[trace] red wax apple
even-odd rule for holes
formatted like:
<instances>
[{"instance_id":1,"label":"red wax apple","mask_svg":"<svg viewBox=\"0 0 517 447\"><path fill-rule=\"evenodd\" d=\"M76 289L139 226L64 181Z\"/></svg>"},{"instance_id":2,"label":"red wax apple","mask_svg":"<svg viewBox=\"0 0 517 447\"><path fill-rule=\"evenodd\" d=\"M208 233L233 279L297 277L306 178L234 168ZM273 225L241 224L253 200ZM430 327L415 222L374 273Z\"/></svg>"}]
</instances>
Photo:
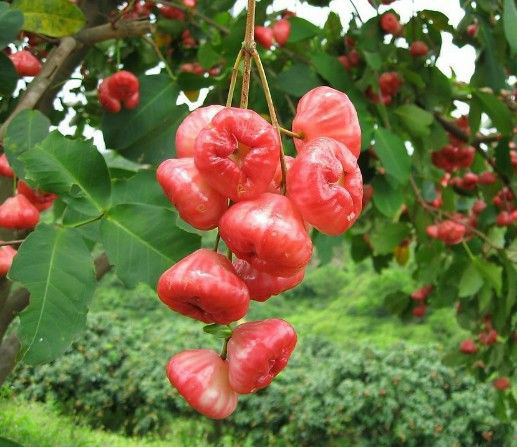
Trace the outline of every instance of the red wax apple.
<instances>
[{"instance_id":1,"label":"red wax apple","mask_svg":"<svg viewBox=\"0 0 517 447\"><path fill-rule=\"evenodd\" d=\"M23 194L17 194L16 195L5 200L0 206L0 227L22 229L32 228L37 225L39 218L39 211Z\"/></svg>"},{"instance_id":2,"label":"red wax apple","mask_svg":"<svg viewBox=\"0 0 517 447\"><path fill-rule=\"evenodd\" d=\"M201 230L209 230L217 227L220 218L228 206L228 200L208 185L195 166L193 158L183 158L179 159L169 159L161 163L156 173L156 177L170 202L176 207L182 219L194 227Z\"/></svg>"},{"instance_id":3,"label":"red wax apple","mask_svg":"<svg viewBox=\"0 0 517 447\"><path fill-rule=\"evenodd\" d=\"M464 340L460 343L460 352L467 354L472 354L476 353L478 349L475 343L472 339L469 338Z\"/></svg>"},{"instance_id":4,"label":"red wax apple","mask_svg":"<svg viewBox=\"0 0 517 447\"><path fill-rule=\"evenodd\" d=\"M18 51L8 56L14 65L16 71L19 76L36 76L40 73L42 66L41 62L36 58L33 54L26 50L21 50L23 51Z\"/></svg>"},{"instance_id":5,"label":"red wax apple","mask_svg":"<svg viewBox=\"0 0 517 447\"><path fill-rule=\"evenodd\" d=\"M399 21L396 15L390 12L389 12L382 15L380 21L380 26L384 32L392 34L396 36L402 33L402 26Z\"/></svg>"},{"instance_id":6,"label":"red wax apple","mask_svg":"<svg viewBox=\"0 0 517 447\"><path fill-rule=\"evenodd\" d=\"M466 30L468 35L471 37L475 37L477 35L478 29L478 25L476 24L472 24L468 25Z\"/></svg>"},{"instance_id":7,"label":"red wax apple","mask_svg":"<svg viewBox=\"0 0 517 447\"><path fill-rule=\"evenodd\" d=\"M108 78L107 82L109 91L112 97L120 102L128 109L133 109L138 105L139 99L139 80L133 73L123 70L115 73Z\"/></svg>"},{"instance_id":8,"label":"red wax apple","mask_svg":"<svg viewBox=\"0 0 517 447\"><path fill-rule=\"evenodd\" d=\"M98 87L97 94L99 102L104 109L109 112L114 113L118 113L121 109L121 105L119 101L112 97L108 87L108 78L105 78Z\"/></svg>"},{"instance_id":9,"label":"red wax apple","mask_svg":"<svg viewBox=\"0 0 517 447\"><path fill-rule=\"evenodd\" d=\"M257 113L251 110L236 108L225 108L214 116L209 127L202 130L196 140L194 157L197 168L204 175L211 186L221 194L235 201L251 199L256 197L267 190L274 176L279 159L280 147L280 141L277 133L273 127Z\"/></svg>"},{"instance_id":10,"label":"red wax apple","mask_svg":"<svg viewBox=\"0 0 517 447\"><path fill-rule=\"evenodd\" d=\"M425 304L421 304L416 306L412 309L412 314L414 317L421 318L425 316L427 310L427 306Z\"/></svg>"},{"instance_id":11,"label":"red wax apple","mask_svg":"<svg viewBox=\"0 0 517 447\"><path fill-rule=\"evenodd\" d=\"M17 250L8 245L0 246L0 276L5 276L9 270L11 266L13 258L16 256Z\"/></svg>"},{"instance_id":12,"label":"red wax apple","mask_svg":"<svg viewBox=\"0 0 517 447\"><path fill-rule=\"evenodd\" d=\"M48 209L58 197L56 194L43 192L44 191L34 190L28 186L25 182L20 180L17 186L17 193L24 195L39 211L42 211Z\"/></svg>"},{"instance_id":13,"label":"red wax apple","mask_svg":"<svg viewBox=\"0 0 517 447\"><path fill-rule=\"evenodd\" d=\"M176 151L176 155L178 158L183 157L194 157L195 141L201 130L208 126L213 118L224 106L218 105L210 105L210 106L198 108L189 114L180 125L177 130L175 139Z\"/></svg>"},{"instance_id":14,"label":"red wax apple","mask_svg":"<svg viewBox=\"0 0 517 447\"><path fill-rule=\"evenodd\" d=\"M273 44L273 31L270 27L260 26L256 26L254 32L254 37L257 42L263 47L267 49L271 48Z\"/></svg>"},{"instance_id":15,"label":"red wax apple","mask_svg":"<svg viewBox=\"0 0 517 447\"><path fill-rule=\"evenodd\" d=\"M433 287L432 285L428 285L420 288L416 290L411 294L411 298L416 301L425 301L428 295L432 292Z\"/></svg>"},{"instance_id":16,"label":"red wax apple","mask_svg":"<svg viewBox=\"0 0 517 447\"><path fill-rule=\"evenodd\" d=\"M323 137L312 140L306 144L295 160L287 176L287 186L288 196L298 208L306 221L322 232L331 235L337 235L343 233L353 224L360 214L362 207L363 190L361 173L354 156L344 145L333 139Z\"/></svg>"},{"instance_id":17,"label":"red wax apple","mask_svg":"<svg viewBox=\"0 0 517 447\"><path fill-rule=\"evenodd\" d=\"M241 394L248 394L268 386L276 375L277 375L287 366L288 360L295 347L297 340L296 332L290 324L280 319L268 319L241 324L235 329L228 343L228 354L227 359L229 367L229 378L230 386L237 392Z\"/></svg>"},{"instance_id":18,"label":"red wax apple","mask_svg":"<svg viewBox=\"0 0 517 447\"><path fill-rule=\"evenodd\" d=\"M314 88L303 96L297 106L297 110L292 125L293 132L301 134L303 139L294 139L296 148L299 152L305 143L312 139L322 136L332 138L344 144L353 153L356 159L359 155L361 146L361 132L355 108L345 93L325 86Z\"/></svg>"},{"instance_id":19,"label":"red wax apple","mask_svg":"<svg viewBox=\"0 0 517 447\"><path fill-rule=\"evenodd\" d=\"M245 316L249 306L249 294L245 284L236 274L235 269L227 258L209 249L199 249L175 264L161 275L157 285L157 291L159 298L174 311L192 318L208 323L228 324Z\"/></svg>"},{"instance_id":20,"label":"red wax apple","mask_svg":"<svg viewBox=\"0 0 517 447\"><path fill-rule=\"evenodd\" d=\"M0 156L0 174L1 176L12 177L14 173L14 172L10 166L6 155L5 153Z\"/></svg>"},{"instance_id":21,"label":"red wax apple","mask_svg":"<svg viewBox=\"0 0 517 447\"><path fill-rule=\"evenodd\" d=\"M243 280L247 287L250 295L250 299L261 302L265 301L272 296L277 295L285 291L295 287L304 279L304 270L301 270L291 277L281 277L273 276L267 273L255 270L248 262L238 259L233 263L238 276Z\"/></svg>"},{"instance_id":22,"label":"red wax apple","mask_svg":"<svg viewBox=\"0 0 517 447\"><path fill-rule=\"evenodd\" d=\"M449 245L453 245L461 243L465 236L466 231L466 227L462 224L451 220L446 220L437 224L429 226L426 230L429 237L442 240L445 244Z\"/></svg>"},{"instance_id":23,"label":"red wax apple","mask_svg":"<svg viewBox=\"0 0 517 447\"><path fill-rule=\"evenodd\" d=\"M397 72L385 72L380 75L379 80L379 84L382 95L386 95L395 96L399 89L402 82L401 78Z\"/></svg>"},{"instance_id":24,"label":"red wax apple","mask_svg":"<svg viewBox=\"0 0 517 447\"><path fill-rule=\"evenodd\" d=\"M480 199L475 202L474 203L472 207L472 212L477 215L478 214L485 210L487 205L486 205L485 201Z\"/></svg>"},{"instance_id":25,"label":"red wax apple","mask_svg":"<svg viewBox=\"0 0 517 447\"><path fill-rule=\"evenodd\" d=\"M272 30L274 39L278 44L279 46L283 46L287 43L290 31L290 24L288 20L284 18L284 19L279 20L272 26Z\"/></svg>"},{"instance_id":26,"label":"red wax apple","mask_svg":"<svg viewBox=\"0 0 517 447\"><path fill-rule=\"evenodd\" d=\"M416 41L411 44L411 45L409 50L411 55L414 57L422 57L427 55L429 50L429 49L426 43L422 41Z\"/></svg>"},{"instance_id":27,"label":"red wax apple","mask_svg":"<svg viewBox=\"0 0 517 447\"><path fill-rule=\"evenodd\" d=\"M492 171L486 171L478 175L478 183L481 184L487 185L489 184L493 184L497 182L497 175Z\"/></svg>"},{"instance_id":28,"label":"red wax apple","mask_svg":"<svg viewBox=\"0 0 517 447\"><path fill-rule=\"evenodd\" d=\"M166 367L167 376L170 382L193 408L200 413L212 419L223 419L232 414L237 405L238 395L229 385L228 372L228 364L214 351L205 349L184 351L173 356L169 361Z\"/></svg>"},{"instance_id":29,"label":"red wax apple","mask_svg":"<svg viewBox=\"0 0 517 447\"><path fill-rule=\"evenodd\" d=\"M479 340L481 344L489 346L495 344L497 341L497 332L496 330L491 328L484 331L479 334Z\"/></svg>"},{"instance_id":30,"label":"red wax apple","mask_svg":"<svg viewBox=\"0 0 517 447\"><path fill-rule=\"evenodd\" d=\"M300 213L287 197L270 193L264 193L256 199L237 203L228 209L221 219L219 226L221 237L238 258L245 260L258 270L275 276L290 277L303 270L309 261L312 253L312 243L306 231L304 222Z\"/></svg>"},{"instance_id":31,"label":"red wax apple","mask_svg":"<svg viewBox=\"0 0 517 447\"><path fill-rule=\"evenodd\" d=\"M166 6L162 5L158 7L161 15L165 17L170 19L183 21L185 18L185 12L180 9L176 7L170 6Z\"/></svg>"},{"instance_id":32,"label":"red wax apple","mask_svg":"<svg viewBox=\"0 0 517 447\"><path fill-rule=\"evenodd\" d=\"M509 378L504 376L502 377L496 378L493 382L494 387L499 391L503 391L511 387L511 382Z\"/></svg>"}]
</instances>

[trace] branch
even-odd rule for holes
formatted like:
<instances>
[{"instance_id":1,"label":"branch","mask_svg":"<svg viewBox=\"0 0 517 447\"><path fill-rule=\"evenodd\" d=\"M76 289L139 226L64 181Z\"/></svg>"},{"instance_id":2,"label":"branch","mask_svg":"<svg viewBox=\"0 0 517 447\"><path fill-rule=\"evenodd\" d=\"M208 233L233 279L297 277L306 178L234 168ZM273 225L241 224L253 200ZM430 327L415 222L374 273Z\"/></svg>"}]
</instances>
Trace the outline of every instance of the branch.
<instances>
[{"instance_id":1,"label":"branch","mask_svg":"<svg viewBox=\"0 0 517 447\"><path fill-rule=\"evenodd\" d=\"M0 313L0 341L2 340L8 328L17 315L29 305L30 298L30 294L28 290L24 288L19 288L9 296ZM3 341L0 345L0 386L14 367L16 362L16 355L19 349L20 344L15 334L12 334ZM105 252L94 260L96 278L98 282L105 274L111 270L111 266Z\"/></svg>"},{"instance_id":2,"label":"branch","mask_svg":"<svg viewBox=\"0 0 517 447\"><path fill-rule=\"evenodd\" d=\"M115 28L111 23L85 29L77 33L74 37L76 40L85 45L90 45L107 40L140 36L153 31L154 25L147 20L130 20L118 22Z\"/></svg>"}]
</instances>

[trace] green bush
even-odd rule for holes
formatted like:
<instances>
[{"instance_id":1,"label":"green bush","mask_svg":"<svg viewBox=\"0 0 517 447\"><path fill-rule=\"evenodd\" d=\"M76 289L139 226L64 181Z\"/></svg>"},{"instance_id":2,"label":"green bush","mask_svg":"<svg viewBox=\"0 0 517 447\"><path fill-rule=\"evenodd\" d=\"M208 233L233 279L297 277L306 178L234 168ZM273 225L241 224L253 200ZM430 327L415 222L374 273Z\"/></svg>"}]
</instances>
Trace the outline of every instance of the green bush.
<instances>
[{"instance_id":1,"label":"green bush","mask_svg":"<svg viewBox=\"0 0 517 447\"><path fill-rule=\"evenodd\" d=\"M34 400L56 399L65 412L85 416L92 425L138 434L164 431L174 417L196 417L211 434L229 433L243 445L288 445L305 446L348 445L373 447L392 446L504 446L512 428L493 417L493 390L478 384L471 378L441 365L439 353L431 349L399 346L388 351L366 349L349 351L319 338L303 338L288 367L268 389L259 392L259 396L242 396L237 412L225 422L214 424L196 415L168 384L163 368L170 355L181 349L212 346L211 338L199 331L199 326L171 316L169 324L151 325L127 320L117 321L110 312L96 314L90 318L87 333L62 357L51 364L37 367L19 366L10 385L15 394ZM491 442L485 441L483 436L492 438Z\"/></svg>"}]
</instances>

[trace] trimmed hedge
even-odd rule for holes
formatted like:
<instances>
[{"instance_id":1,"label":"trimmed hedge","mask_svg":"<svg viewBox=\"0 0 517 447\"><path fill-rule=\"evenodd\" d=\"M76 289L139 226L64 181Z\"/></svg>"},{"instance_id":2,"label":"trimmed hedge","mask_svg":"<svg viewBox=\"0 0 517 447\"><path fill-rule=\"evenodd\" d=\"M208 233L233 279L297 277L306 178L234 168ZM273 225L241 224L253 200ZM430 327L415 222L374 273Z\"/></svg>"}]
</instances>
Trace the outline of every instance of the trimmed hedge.
<instances>
[{"instance_id":1,"label":"trimmed hedge","mask_svg":"<svg viewBox=\"0 0 517 447\"><path fill-rule=\"evenodd\" d=\"M225 432L246 445L344 446L385 447L405 446L412 447L509 446L512 426L499 421L493 414L494 390L478 384L470 377L440 364L440 353L432 349L400 346L386 351L364 349L351 352L316 337L302 339L287 369L265 390L251 396L242 396L237 410L232 417L221 423L202 422L211 439L218 439ZM90 314L87 333L54 363L37 367L18 366L10 385L14 392L27 398L44 401L50 397L57 400L66 412L84 416L93 425L134 434L163 431L176 415L198 417L171 388L164 374L164 365L172 354L185 348L210 347L214 341L199 330L199 326L180 318L170 318L170 324L153 325L150 321L116 320L112 312Z\"/></svg>"}]
</instances>

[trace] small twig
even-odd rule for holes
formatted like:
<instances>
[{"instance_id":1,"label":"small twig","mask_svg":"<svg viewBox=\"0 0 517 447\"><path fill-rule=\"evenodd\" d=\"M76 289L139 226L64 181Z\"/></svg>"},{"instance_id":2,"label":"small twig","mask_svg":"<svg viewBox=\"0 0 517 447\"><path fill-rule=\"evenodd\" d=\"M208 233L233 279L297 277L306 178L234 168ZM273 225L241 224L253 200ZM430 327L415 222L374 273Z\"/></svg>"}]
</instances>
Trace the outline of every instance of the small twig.
<instances>
[{"instance_id":1,"label":"small twig","mask_svg":"<svg viewBox=\"0 0 517 447\"><path fill-rule=\"evenodd\" d=\"M248 6L244 41L242 47L244 59L243 74L240 103L240 107L245 109L248 105L250 81L251 77L251 71L252 59L255 49L254 32L255 10L255 0L248 0Z\"/></svg>"},{"instance_id":2,"label":"small twig","mask_svg":"<svg viewBox=\"0 0 517 447\"><path fill-rule=\"evenodd\" d=\"M282 127L279 128L279 129L281 133L283 133L293 138L302 139L303 137L303 135L299 133L296 133Z\"/></svg>"},{"instance_id":3,"label":"small twig","mask_svg":"<svg viewBox=\"0 0 517 447\"><path fill-rule=\"evenodd\" d=\"M230 30L226 27L220 24L214 20L208 17L201 13L196 9L189 8L181 4L175 2L167 1L156 1L153 3L159 3L165 6L170 6L192 14L193 15L204 21L225 34L229 34Z\"/></svg>"},{"instance_id":4,"label":"small twig","mask_svg":"<svg viewBox=\"0 0 517 447\"><path fill-rule=\"evenodd\" d=\"M220 232L218 231L217 233L215 242L214 246L214 250L217 254L218 251L218 248L220 240Z\"/></svg>"},{"instance_id":5,"label":"small twig","mask_svg":"<svg viewBox=\"0 0 517 447\"><path fill-rule=\"evenodd\" d=\"M233 99L234 92L239 71L239 69L243 53L243 50L241 49L238 54L235 61L232 71L229 90L226 103L226 107L231 107Z\"/></svg>"},{"instance_id":6,"label":"small twig","mask_svg":"<svg viewBox=\"0 0 517 447\"><path fill-rule=\"evenodd\" d=\"M175 82L176 78L173 73L170 67L169 66L167 61L156 44L153 39L146 36L144 36L143 39L150 44L158 57L164 64L167 72L170 78Z\"/></svg>"},{"instance_id":7,"label":"small twig","mask_svg":"<svg viewBox=\"0 0 517 447\"><path fill-rule=\"evenodd\" d=\"M18 239L20 240L15 240L0 242L0 247L3 246L15 245L23 243L25 239Z\"/></svg>"},{"instance_id":8,"label":"small twig","mask_svg":"<svg viewBox=\"0 0 517 447\"><path fill-rule=\"evenodd\" d=\"M362 24L364 23L359 13L358 9L353 0L349 0L349 1L353 7L360 22Z\"/></svg>"}]
</instances>

